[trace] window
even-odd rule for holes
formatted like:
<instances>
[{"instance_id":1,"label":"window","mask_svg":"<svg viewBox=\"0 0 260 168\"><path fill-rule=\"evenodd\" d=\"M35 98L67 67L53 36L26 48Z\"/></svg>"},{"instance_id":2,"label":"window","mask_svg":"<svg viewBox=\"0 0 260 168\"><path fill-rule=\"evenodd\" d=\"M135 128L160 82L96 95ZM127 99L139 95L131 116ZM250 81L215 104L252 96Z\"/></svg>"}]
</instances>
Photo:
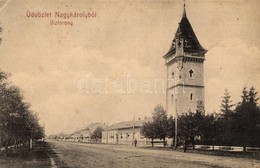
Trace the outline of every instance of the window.
<instances>
[{"instance_id":1,"label":"window","mask_svg":"<svg viewBox=\"0 0 260 168\"><path fill-rule=\"evenodd\" d=\"M190 41L186 40L185 41L185 47L189 47L189 43L188 42Z\"/></svg>"},{"instance_id":2,"label":"window","mask_svg":"<svg viewBox=\"0 0 260 168\"><path fill-rule=\"evenodd\" d=\"M179 75L179 79L181 79L181 75Z\"/></svg>"},{"instance_id":3,"label":"window","mask_svg":"<svg viewBox=\"0 0 260 168\"><path fill-rule=\"evenodd\" d=\"M193 78L193 72L192 68L189 72L191 78L192 76Z\"/></svg>"},{"instance_id":4,"label":"window","mask_svg":"<svg viewBox=\"0 0 260 168\"><path fill-rule=\"evenodd\" d=\"M174 72L172 72L172 79L174 79Z\"/></svg>"},{"instance_id":5,"label":"window","mask_svg":"<svg viewBox=\"0 0 260 168\"><path fill-rule=\"evenodd\" d=\"M189 32L188 36L191 37L192 37L192 35L190 31Z\"/></svg>"},{"instance_id":6,"label":"window","mask_svg":"<svg viewBox=\"0 0 260 168\"><path fill-rule=\"evenodd\" d=\"M190 100L194 99L193 98L193 93L191 93L190 96Z\"/></svg>"}]
</instances>

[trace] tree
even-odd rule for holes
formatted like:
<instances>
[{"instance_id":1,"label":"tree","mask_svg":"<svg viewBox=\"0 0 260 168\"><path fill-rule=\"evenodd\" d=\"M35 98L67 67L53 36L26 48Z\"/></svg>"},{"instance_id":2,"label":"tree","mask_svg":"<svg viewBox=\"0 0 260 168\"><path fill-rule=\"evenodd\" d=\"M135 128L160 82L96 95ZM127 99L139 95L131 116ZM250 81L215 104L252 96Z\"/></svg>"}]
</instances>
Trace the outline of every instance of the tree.
<instances>
[{"instance_id":1,"label":"tree","mask_svg":"<svg viewBox=\"0 0 260 168\"><path fill-rule=\"evenodd\" d=\"M221 107L220 111L221 111L223 115L230 115L228 114L232 113L232 107L236 104L232 104L233 100L232 102L230 94L227 89L225 89L224 96L222 96L222 99L220 109Z\"/></svg>"},{"instance_id":2,"label":"tree","mask_svg":"<svg viewBox=\"0 0 260 168\"><path fill-rule=\"evenodd\" d=\"M190 112L179 116L178 119L178 136L179 136L181 141L190 142L194 145L194 138L198 131L198 128L195 120L194 113Z\"/></svg>"},{"instance_id":3,"label":"tree","mask_svg":"<svg viewBox=\"0 0 260 168\"><path fill-rule=\"evenodd\" d=\"M235 112L232 118L232 134L234 145L240 145L244 146L244 150L245 150L245 146L260 146L259 140L260 130L259 126L260 124L260 110L258 106L257 107L257 102L259 99L257 96L257 92L256 92L254 87L251 87L249 91L245 87L242 92L242 100L238 105L235 110Z\"/></svg>"},{"instance_id":4,"label":"tree","mask_svg":"<svg viewBox=\"0 0 260 168\"><path fill-rule=\"evenodd\" d=\"M161 105L157 105L154 109L153 116L152 116L154 127L156 129L154 129L156 136L156 138L158 138L163 140L163 146L165 146L165 140L168 134L169 125L168 123L168 119L166 111Z\"/></svg>"},{"instance_id":5,"label":"tree","mask_svg":"<svg viewBox=\"0 0 260 168\"><path fill-rule=\"evenodd\" d=\"M30 110L30 104L25 102L22 94L19 88L15 86L10 85L10 84L7 80L9 75L7 73L0 71L0 128L0 147L5 146L7 155L8 153L8 146L12 145L19 146L16 144L21 143L26 144L25 142L32 138L39 138L44 136L44 132L43 128L39 125L37 116Z\"/></svg>"},{"instance_id":6,"label":"tree","mask_svg":"<svg viewBox=\"0 0 260 168\"><path fill-rule=\"evenodd\" d=\"M197 106L196 113L200 113L201 115L205 115L205 110L204 106L203 101L199 100L198 102L197 100Z\"/></svg>"},{"instance_id":7,"label":"tree","mask_svg":"<svg viewBox=\"0 0 260 168\"><path fill-rule=\"evenodd\" d=\"M259 99L259 97L257 97L258 92L256 92L254 87L251 87L248 94L248 100L251 106L253 106L253 108L257 108L257 102Z\"/></svg>"},{"instance_id":8,"label":"tree","mask_svg":"<svg viewBox=\"0 0 260 168\"><path fill-rule=\"evenodd\" d=\"M190 112L180 116L178 120L178 132L181 140L192 144L193 148L195 147L195 136L202 137L202 128L204 120L204 115L198 111L196 113Z\"/></svg>"},{"instance_id":9,"label":"tree","mask_svg":"<svg viewBox=\"0 0 260 168\"><path fill-rule=\"evenodd\" d=\"M163 140L163 146L165 146L165 140L168 135L169 130L169 126L167 114L163 107L161 105L157 105L154 109L153 113L152 114L152 121L144 124L142 128L141 129L141 133L147 138L151 138L152 140L152 146L153 144L153 140L157 138Z\"/></svg>"},{"instance_id":10,"label":"tree","mask_svg":"<svg viewBox=\"0 0 260 168\"><path fill-rule=\"evenodd\" d=\"M167 132L168 137L173 138L175 137L175 118L172 117L174 116L170 116L168 119L168 134Z\"/></svg>"},{"instance_id":11,"label":"tree","mask_svg":"<svg viewBox=\"0 0 260 168\"><path fill-rule=\"evenodd\" d=\"M148 123L144 123L144 124L141 128L141 134L145 137L150 139L152 140L151 144L152 142L152 147L154 146L153 141L156 137L156 133L155 126L153 122L146 122Z\"/></svg>"},{"instance_id":12,"label":"tree","mask_svg":"<svg viewBox=\"0 0 260 168\"><path fill-rule=\"evenodd\" d=\"M102 131L105 130L101 127L97 127L93 133L92 132L91 139L97 139L95 140L100 139L102 138Z\"/></svg>"},{"instance_id":13,"label":"tree","mask_svg":"<svg viewBox=\"0 0 260 168\"><path fill-rule=\"evenodd\" d=\"M203 137L203 142L201 143L209 145L213 144L214 146L216 138L217 131L216 133L217 125L217 121L215 117L214 118L214 114L207 114L209 115L205 115L203 119L203 126L199 129L201 129L201 133Z\"/></svg>"},{"instance_id":14,"label":"tree","mask_svg":"<svg viewBox=\"0 0 260 168\"><path fill-rule=\"evenodd\" d=\"M217 127L216 128L216 132L217 136L216 137L216 141L218 144L227 145L231 145L233 140L232 139L231 128L233 112L232 107L236 104L233 104L231 98L230 94L226 88L223 96L222 97L220 108L220 112L221 112L220 116L216 119L216 123Z\"/></svg>"},{"instance_id":15,"label":"tree","mask_svg":"<svg viewBox=\"0 0 260 168\"><path fill-rule=\"evenodd\" d=\"M19 88L10 84L8 81L9 74L0 70L0 148L5 145L6 151L7 156L8 154L8 150L10 145L15 145L16 148L18 144L24 143L31 138L39 138L44 136L44 130L39 124L37 116L32 112L30 110L30 105L24 101L24 98ZM0 26L0 35L3 31L3 28ZM3 39L0 38L0 45Z\"/></svg>"},{"instance_id":16,"label":"tree","mask_svg":"<svg viewBox=\"0 0 260 168\"><path fill-rule=\"evenodd\" d=\"M209 144L213 142L215 138L215 130L216 128L215 123L215 119L214 115L205 115L205 111L204 106L202 101L198 101L197 104L197 108L195 113L191 111L185 114L181 115L178 119L178 130L179 136L181 140L192 144L193 148L195 147L195 137L200 137L200 143L202 143Z\"/></svg>"}]
</instances>

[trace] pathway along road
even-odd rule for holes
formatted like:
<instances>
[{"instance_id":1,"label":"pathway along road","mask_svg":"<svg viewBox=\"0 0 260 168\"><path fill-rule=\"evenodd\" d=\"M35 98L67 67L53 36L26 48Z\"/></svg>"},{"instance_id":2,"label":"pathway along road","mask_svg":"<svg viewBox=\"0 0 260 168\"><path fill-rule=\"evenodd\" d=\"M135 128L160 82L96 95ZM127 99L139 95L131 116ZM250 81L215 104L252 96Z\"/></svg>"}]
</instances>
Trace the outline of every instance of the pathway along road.
<instances>
[{"instance_id":1,"label":"pathway along road","mask_svg":"<svg viewBox=\"0 0 260 168\"><path fill-rule=\"evenodd\" d=\"M136 148L132 146L116 145L92 144L79 143L63 142L58 142L54 141L49 143L55 152L51 156L53 159L54 164L58 167L68 167L97 168L101 167L112 168L163 168L167 167L171 168L182 167L201 167L199 168L208 167L238 167L245 168L247 167L260 168L260 161L258 160L242 158L236 158L217 156L212 156L199 154L178 152L179 151L173 151L153 150L142 148Z\"/></svg>"}]
</instances>

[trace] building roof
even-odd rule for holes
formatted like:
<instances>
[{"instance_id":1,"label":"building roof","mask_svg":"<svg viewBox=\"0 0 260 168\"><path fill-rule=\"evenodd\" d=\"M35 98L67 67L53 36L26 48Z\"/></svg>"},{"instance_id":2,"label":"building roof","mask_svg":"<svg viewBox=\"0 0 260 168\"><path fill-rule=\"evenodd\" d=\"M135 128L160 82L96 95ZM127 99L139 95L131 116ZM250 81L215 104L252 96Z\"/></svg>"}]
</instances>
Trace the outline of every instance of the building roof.
<instances>
[{"instance_id":1,"label":"building roof","mask_svg":"<svg viewBox=\"0 0 260 168\"><path fill-rule=\"evenodd\" d=\"M78 130L72 133L73 134L80 134L85 132L89 132L89 133L93 132L96 128L97 127L102 127L103 128L108 127L103 123L94 123L90 124L86 127L84 129Z\"/></svg>"},{"instance_id":2,"label":"building roof","mask_svg":"<svg viewBox=\"0 0 260 168\"><path fill-rule=\"evenodd\" d=\"M104 131L113 130L124 129L128 128L137 127L142 127L145 122L148 122L148 120L138 120L136 121L131 121L121 122L110 126L103 130L106 130Z\"/></svg>"},{"instance_id":3,"label":"building roof","mask_svg":"<svg viewBox=\"0 0 260 168\"><path fill-rule=\"evenodd\" d=\"M174 54L175 54L175 45L179 45L177 44L175 44L176 38L183 38L184 43L186 43L189 45L184 45L183 50L185 51L183 52L194 53L206 53L207 51L202 47L197 38L189 21L187 17L185 6L184 4L184 9L182 18L179 24L179 26L175 35L175 37L173 40L170 48L166 55L164 57L170 56Z\"/></svg>"}]
</instances>

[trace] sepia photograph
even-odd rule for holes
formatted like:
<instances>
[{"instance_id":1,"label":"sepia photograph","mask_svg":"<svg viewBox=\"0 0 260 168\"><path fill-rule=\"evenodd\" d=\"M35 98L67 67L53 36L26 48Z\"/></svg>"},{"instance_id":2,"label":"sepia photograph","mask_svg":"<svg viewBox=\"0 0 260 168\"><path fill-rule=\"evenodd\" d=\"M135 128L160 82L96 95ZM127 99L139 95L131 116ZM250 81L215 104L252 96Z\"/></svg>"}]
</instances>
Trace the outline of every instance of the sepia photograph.
<instances>
[{"instance_id":1,"label":"sepia photograph","mask_svg":"<svg viewBox=\"0 0 260 168\"><path fill-rule=\"evenodd\" d=\"M260 0L76 0L0 0L0 168L158 168L209 168L213 167L260 168L260 74Z\"/></svg>"}]
</instances>

